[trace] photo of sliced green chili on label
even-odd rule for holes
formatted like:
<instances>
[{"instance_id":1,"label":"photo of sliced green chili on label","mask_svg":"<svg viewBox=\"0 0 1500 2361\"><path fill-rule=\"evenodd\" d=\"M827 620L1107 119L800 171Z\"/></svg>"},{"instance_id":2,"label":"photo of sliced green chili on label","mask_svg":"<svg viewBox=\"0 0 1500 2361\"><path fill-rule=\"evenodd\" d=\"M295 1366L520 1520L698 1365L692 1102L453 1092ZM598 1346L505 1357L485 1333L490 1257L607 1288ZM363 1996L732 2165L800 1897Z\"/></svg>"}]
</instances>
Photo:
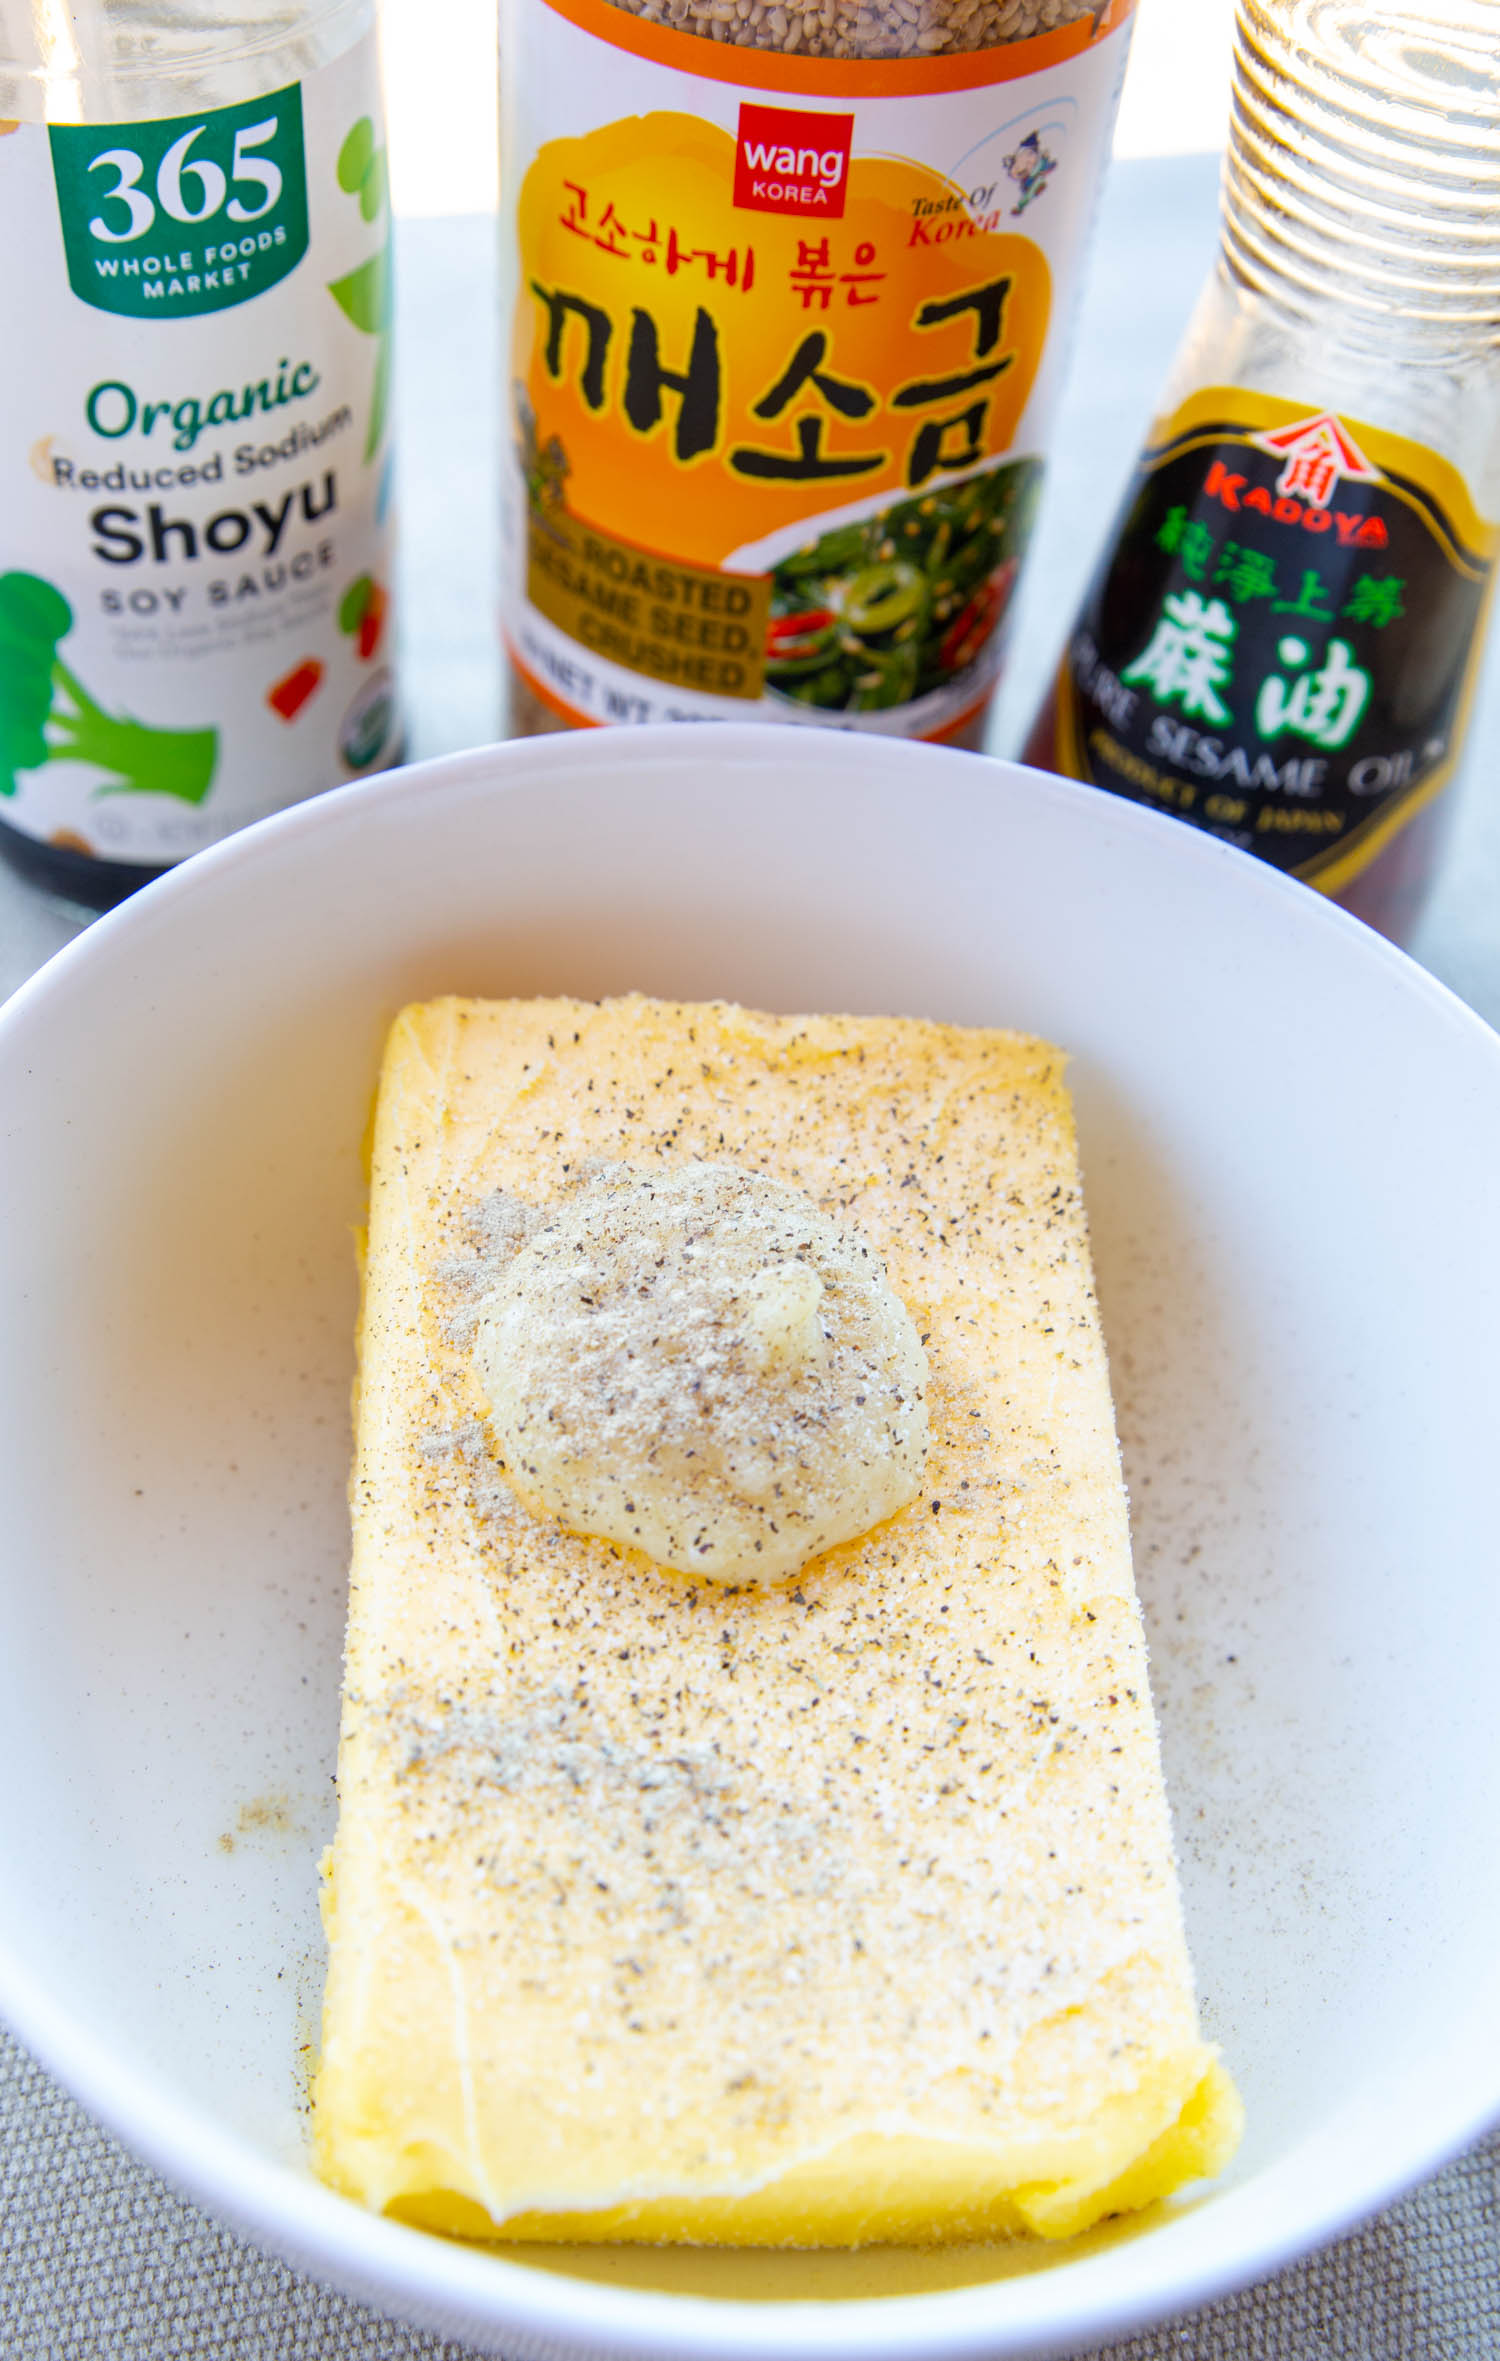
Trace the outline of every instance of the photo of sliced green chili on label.
<instances>
[{"instance_id":1,"label":"photo of sliced green chili on label","mask_svg":"<svg viewBox=\"0 0 1500 2361\"><path fill-rule=\"evenodd\" d=\"M765 685L779 696L826 711L877 711L905 704L952 682L980 658L1004 615L1037 505L1042 467L1028 458L901 502L870 517L835 527L775 566L766 644Z\"/></svg>"}]
</instances>

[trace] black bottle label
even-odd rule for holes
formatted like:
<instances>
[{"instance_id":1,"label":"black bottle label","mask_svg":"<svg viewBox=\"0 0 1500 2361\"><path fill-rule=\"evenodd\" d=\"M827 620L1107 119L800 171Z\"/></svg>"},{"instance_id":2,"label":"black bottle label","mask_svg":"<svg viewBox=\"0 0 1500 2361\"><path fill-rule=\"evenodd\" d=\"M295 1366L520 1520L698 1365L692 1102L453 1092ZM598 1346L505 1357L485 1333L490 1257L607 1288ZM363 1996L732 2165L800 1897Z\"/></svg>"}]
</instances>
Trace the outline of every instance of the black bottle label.
<instances>
[{"instance_id":1,"label":"black bottle label","mask_svg":"<svg viewBox=\"0 0 1500 2361\"><path fill-rule=\"evenodd\" d=\"M1450 776L1459 749L1493 571L1497 530L1477 515L1459 473L1432 451L1345 417L1229 387L1203 390L1160 427L1142 459L1111 548L1096 574L1062 663L1057 694L1056 768L1189 821L1331 892L1357 874Z\"/></svg>"}]
</instances>

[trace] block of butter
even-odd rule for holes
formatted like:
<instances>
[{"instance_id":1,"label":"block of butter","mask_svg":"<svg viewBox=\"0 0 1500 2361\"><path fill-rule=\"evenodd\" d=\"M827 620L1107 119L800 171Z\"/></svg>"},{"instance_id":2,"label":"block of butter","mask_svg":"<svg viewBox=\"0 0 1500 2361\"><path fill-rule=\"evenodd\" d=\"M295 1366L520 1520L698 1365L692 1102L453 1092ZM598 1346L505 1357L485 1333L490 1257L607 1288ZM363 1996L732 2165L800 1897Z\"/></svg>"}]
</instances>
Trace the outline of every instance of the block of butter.
<instances>
[{"instance_id":1,"label":"block of butter","mask_svg":"<svg viewBox=\"0 0 1500 2361\"><path fill-rule=\"evenodd\" d=\"M632 997L609 1002L444 1000L406 1009L391 1030L377 1105L359 1342L352 1571L335 1838L323 1895L330 1956L313 2131L319 2173L367 2205L436 2229L477 2237L827 2246L1068 2235L1221 2168L1239 2137L1239 2100L1197 2026L1061 1053L1026 1036L897 1019L794 1018ZM591 1171L657 1175L693 1163L769 1175L868 1242L922 1342L928 1428L917 1497L774 1583L701 1578L549 1512L509 1478L490 1423L473 1338L520 1238Z\"/></svg>"}]
</instances>

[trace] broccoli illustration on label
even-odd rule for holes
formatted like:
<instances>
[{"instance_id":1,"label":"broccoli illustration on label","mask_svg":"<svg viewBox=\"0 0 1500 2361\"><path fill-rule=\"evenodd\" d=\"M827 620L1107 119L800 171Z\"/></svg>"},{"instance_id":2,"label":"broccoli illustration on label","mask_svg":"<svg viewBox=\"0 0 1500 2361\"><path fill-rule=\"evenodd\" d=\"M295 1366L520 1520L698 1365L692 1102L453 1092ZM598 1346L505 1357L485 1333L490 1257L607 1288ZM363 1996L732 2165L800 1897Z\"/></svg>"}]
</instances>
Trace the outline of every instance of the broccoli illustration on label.
<instances>
[{"instance_id":1,"label":"broccoli illustration on label","mask_svg":"<svg viewBox=\"0 0 1500 2361\"><path fill-rule=\"evenodd\" d=\"M381 247L354 270L329 285L329 292L355 327L378 339L364 458L368 463L379 449L384 432L389 399L391 364L391 326L393 307L389 226ZM346 194L357 197L362 219L371 224L387 205L388 189L385 148L376 145L373 121L367 115L358 120L342 143L337 163L338 184Z\"/></svg>"},{"instance_id":2,"label":"broccoli illustration on label","mask_svg":"<svg viewBox=\"0 0 1500 2361\"><path fill-rule=\"evenodd\" d=\"M216 729L168 729L104 711L59 658L57 645L71 631L75 617L69 603L51 583L25 572L0 574L0 795L17 793L16 773L60 761L85 761L112 775L99 783L95 793L161 793L196 806L202 804L213 779L219 746Z\"/></svg>"},{"instance_id":3,"label":"broccoli illustration on label","mask_svg":"<svg viewBox=\"0 0 1500 2361\"><path fill-rule=\"evenodd\" d=\"M344 592L336 613L340 631L354 639L356 652L361 661L370 661L379 649L384 633L389 603L386 591L370 574L361 574Z\"/></svg>"}]
</instances>

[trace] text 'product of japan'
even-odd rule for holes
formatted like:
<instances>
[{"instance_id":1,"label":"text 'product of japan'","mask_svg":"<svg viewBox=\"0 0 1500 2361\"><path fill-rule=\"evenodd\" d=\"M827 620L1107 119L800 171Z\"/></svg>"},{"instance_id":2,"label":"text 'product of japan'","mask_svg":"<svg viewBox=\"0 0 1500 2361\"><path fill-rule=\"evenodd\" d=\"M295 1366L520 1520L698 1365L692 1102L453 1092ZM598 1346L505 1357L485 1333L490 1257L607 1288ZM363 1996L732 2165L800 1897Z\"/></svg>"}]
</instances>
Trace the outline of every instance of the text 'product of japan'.
<instances>
[{"instance_id":1,"label":"text 'product of japan'","mask_svg":"<svg viewBox=\"0 0 1500 2361\"><path fill-rule=\"evenodd\" d=\"M372 0L242 0L233 12L91 0L84 7L5 11L0 37L0 283L17 348L0 386L0 852L27 877L81 905L106 908L168 866L252 820L394 759L400 735L391 659L390 218Z\"/></svg>"},{"instance_id":2,"label":"text 'product of japan'","mask_svg":"<svg viewBox=\"0 0 1500 2361\"><path fill-rule=\"evenodd\" d=\"M996 679L1015 582L1031 529L1074 299L1124 69L1134 0L827 0L794 9L761 0L502 0L502 154L505 168L507 417L504 621L515 727L765 717L937 739L975 741Z\"/></svg>"},{"instance_id":3,"label":"text 'product of japan'","mask_svg":"<svg viewBox=\"0 0 1500 2361\"><path fill-rule=\"evenodd\" d=\"M1219 258L1176 363L1112 539L1097 569L1027 758L1183 818L1307 880L1400 940L1418 915L1448 816L1500 543L1500 29L1495 0L1449 0L1377 13L1347 0L1238 0L1234 96Z\"/></svg>"}]
</instances>

